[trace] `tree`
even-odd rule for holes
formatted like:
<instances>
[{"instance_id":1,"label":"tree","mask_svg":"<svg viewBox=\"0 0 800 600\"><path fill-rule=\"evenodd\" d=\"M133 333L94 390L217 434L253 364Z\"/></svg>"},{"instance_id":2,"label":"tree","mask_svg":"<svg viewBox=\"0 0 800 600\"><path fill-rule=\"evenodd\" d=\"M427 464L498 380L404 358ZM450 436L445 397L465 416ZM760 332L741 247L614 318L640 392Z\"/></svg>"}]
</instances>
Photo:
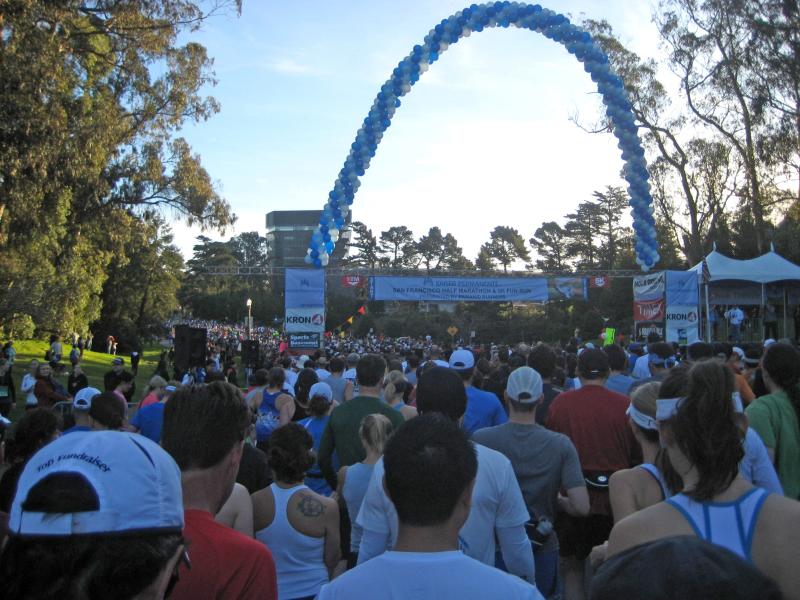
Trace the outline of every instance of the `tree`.
<instances>
[{"instance_id":1,"label":"tree","mask_svg":"<svg viewBox=\"0 0 800 600\"><path fill-rule=\"evenodd\" d=\"M498 261L503 268L504 273L507 273L508 266L517 260L530 261L530 256L529 252L525 245L524 240L517 230L511 227L503 226L498 226L490 233L490 240L486 248L489 257Z\"/></svg>"},{"instance_id":2,"label":"tree","mask_svg":"<svg viewBox=\"0 0 800 600\"><path fill-rule=\"evenodd\" d=\"M567 231L557 223L550 221L542 224L535 232L533 237L529 241L539 258L535 260L535 268L544 272L562 272L567 270Z\"/></svg>"},{"instance_id":3,"label":"tree","mask_svg":"<svg viewBox=\"0 0 800 600\"><path fill-rule=\"evenodd\" d=\"M376 238L368 227L363 223L359 221L355 221L350 226L353 235L353 239L348 245L348 247L355 250L355 254L348 255L345 260L346 264L365 268L374 269L381 261L380 249Z\"/></svg>"},{"instance_id":4,"label":"tree","mask_svg":"<svg viewBox=\"0 0 800 600\"><path fill-rule=\"evenodd\" d=\"M475 262L475 266L478 270L485 271L493 271L495 268L494 260L486 243L480 247L478 256Z\"/></svg>"},{"instance_id":5,"label":"tree","mask_svg":"<svg viewBox=\"0 0 800 600\"><path fill-rule=\"evenodd\" d=\"M598 248L594 245L600 231L601 215L598 205L590 202L582 202L574 213L566 215L567 221L564 228L566 235L566 250L571 259L574 266L579 269L592 269L598 267Z\"/></svg>"},{"instance_id":6,"label":"tree","mask_svg":"<svg viewBox=\"0 0 800 600\"><path fill-rule=\"evenodd\" d=\"M445 270L443 269L458 270L472 268L472 263L464 257L462 248L458 246L457 240L450 233L443 235L439 227L431 227L428 233L420 238L416 245L416 251L420 258L420 262L427 272Z\"/></svg>"},{"instance_id":7,"label":"tree","mask_svg":"<svg viewBox=\"0 0 800 600\"><path fill-rule=\"evenodd\" d=\"M389 265L393 268L400 268L407 266L406 261L408 256L407 249L414 244L413 232L407 226L394 226L385 231L381 232L379 246L381 254L388 255Z\"/></svg>"},{"instance_id":8,"label":"tree","mask_svg":"<svg viewBox=\"0 0 800 600\"><path fill-rule=\"evenodd\" d=\"M594 201L589 201L595 208L597 215L597 223L598 233L602 240L600 251L600 265L608 269L612 269L616 267L621 240L631 234L629 229L621 227L620 223L623 213L628 206L628 198L623 189L618 187L608 186L604 192L596 191L593 194Z\"/></svg>"},{"instance_id":9,"label":"tree","mask_svg":"<svg viewBox=\"0 0 800 600\"><path fill-rule=\"evenodd\" d=\"M217 102L200 94L205 85L214 84L211 62L202 46L190 41L178 45L178 38L196 29L211 15L230 4L223 0L203 3L209 10L190 0L164 0L160 2L51 2L43 0L8 0L2 4L0 49L0 251L4 258L0 267L0 323L19 312L12 297L23 291L27 304L23 313L33 315L41 330L81 330L100 315L99 295L111 264L128 237L119 224L157 210L175 214L202 227L225 228L236 219L226 201L217 193L199 158L177 134L184 122L205 120L218 110Z\"/></svg>"}]
</instances>

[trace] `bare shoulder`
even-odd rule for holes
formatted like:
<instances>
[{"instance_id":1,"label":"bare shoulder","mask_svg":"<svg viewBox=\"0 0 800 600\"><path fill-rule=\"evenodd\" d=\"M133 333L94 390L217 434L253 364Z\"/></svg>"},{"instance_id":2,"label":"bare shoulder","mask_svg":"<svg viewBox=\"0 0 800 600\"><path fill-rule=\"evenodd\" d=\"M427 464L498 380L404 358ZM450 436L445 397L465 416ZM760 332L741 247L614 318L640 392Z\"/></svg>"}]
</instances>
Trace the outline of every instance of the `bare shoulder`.
<instances>
[{"instance_id":1,"label":"bare shoulder","mask_svg":"<svg viewBox=\"0 0 800 600\"><path fill-rule=\"evenodd\" d=\"M677 511L664 501L633 513L627 516L614 525L609 537L608 550L608 556L610 557L637 545L674 535L692 535L693 531L688 523L679 515Z\"/></svg>"},{"instance_id":2,"label":"bare shoulder","mask_svg":"<svg viewBox=\"0 0 800 600\"><path fill-rule=\"evenodd\" d=\"M320 495L308 489L304 489L297 492L292 496L291 503L294 507L302 516L311 518L322 517L333 510L338 510L338 506L335 501L330 498Z\"/></svg>"},{"instance_id":3,"label":"bare shoulder","mask_svg":"<svg viewBox=\"0 0 800 600\"><path fill-rule=\"evenodd\" d=\"M609 480L609 487L626 486L631 487L636 479L636 471L641 469L631 468L617 471L612 474Z\"/></svg>"}]
</instances>

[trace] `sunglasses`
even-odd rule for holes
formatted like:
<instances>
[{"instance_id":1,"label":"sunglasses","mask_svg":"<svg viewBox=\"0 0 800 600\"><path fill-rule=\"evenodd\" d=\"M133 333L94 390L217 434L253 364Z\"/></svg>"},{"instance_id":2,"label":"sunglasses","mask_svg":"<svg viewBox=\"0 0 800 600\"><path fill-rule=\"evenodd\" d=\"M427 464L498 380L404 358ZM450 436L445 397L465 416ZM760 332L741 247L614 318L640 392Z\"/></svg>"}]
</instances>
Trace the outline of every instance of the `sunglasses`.
<instances>
[{"instance_id":1,"label":"sunglasses","mask_svg":"<svg viewBox=\"0 0 800 600\"><path fill-rule=\"evenodd\" d=\"M180 580L180 569L183 564L189 570L191 570L191 562L189 557L187 545L184 543L180 558L176 564L167 586L164 596L165 599L169 597L177 584Z\"/></svg>"}]
</instances>

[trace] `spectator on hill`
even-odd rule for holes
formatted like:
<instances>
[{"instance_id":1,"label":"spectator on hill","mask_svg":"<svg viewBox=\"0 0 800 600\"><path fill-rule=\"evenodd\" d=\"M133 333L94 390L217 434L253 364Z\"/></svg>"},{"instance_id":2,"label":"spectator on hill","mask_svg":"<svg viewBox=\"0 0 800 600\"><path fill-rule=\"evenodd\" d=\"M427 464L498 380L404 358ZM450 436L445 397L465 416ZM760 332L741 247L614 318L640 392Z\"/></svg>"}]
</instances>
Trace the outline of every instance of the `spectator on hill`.
<instances>
[{"instance_id":1,"label":"spectator on hill","mask_svg":"<svg viewBox=\"0 0 800 600\"><path fill-rule=\"evenodd\" d=\"M68 394L74 397L80 390L88 387L88 380L86 376L83 372L80 364L75 364L68 378L67 387Z\"/></svg>"},{"instance_id":2,"label":"spectator on hill","mask_svg":"<svg viewBox=\"0 0 800 600\"><path fill-rule=\"evenodd\" d=\"M118 386L122 378L122 374L125 373L124 366L124 359L121 357L115 357L112 361L112 369L104 374L104 391L113 392ZM132 399L135 392L135 381L131 378L130 383L130 387L124 395L126 402L132 402Z\"/></svg>"},{"instance_id":3,"label":"spectator on hill","mask_svg":"<svg viewBox=\"0 0 800 600\"><path fill-rule=\"evenodd\" d=\"M181 472L185 518L184 534L191 548L192 567L190 571L181 570L180 579L171 598L184 599L208 598L277 599L277 585L273 558L266 546L214 521L213 515L217 514L231 494L241 458L245 436L250 425L250 412L239 390L222 381L205 385L197 385L179 389L165 406L161 445L177 462Z\"/></svg>"},{"instance_id":4,"label":"spectator on hill","mask_svg":"<svg viewBox=\"0 0 800 600\"><path fill-rule=\"evenodd\" d=\"M175 583L181 560L186 561L187 546L180 533L184 523L181 502L180 474L173 460L160 448L147 440L134 440L131 433L108 432L104 433L81 433L63 437L44 448L33 457L21 477L10 520L11 537L0 558L0 576L5 598L112 598L123 600L165 597Z\"/></svg>"},{"instance_id":5,"label":"spectator on hill","mask_svg":"<svg viewBox=\"0 0 800 600\"><path fill-rule=\"evenodd\" d=\"M36 376L40 362L36 359L32 359L29 364L29 372L24 375L20 387L21 391L26 394L26 403L25 401L26 410L37 406L38 402L35 393Z\"/></svg>"},{"instance_id":6,"label":"spectator on hill","mask_svg":"<svg viewBox=\"0 0 800 600\"><path fill-rule=\"evenodd\" d=\"M64 393L59 392L60 387L54 379L52 367L45 363L38 366L36 376L36 382L33 390L37 400L37 406L44 408L51 408L59 402L65 402L70 400L70 397Z\"/></svg>"}]
</instances>

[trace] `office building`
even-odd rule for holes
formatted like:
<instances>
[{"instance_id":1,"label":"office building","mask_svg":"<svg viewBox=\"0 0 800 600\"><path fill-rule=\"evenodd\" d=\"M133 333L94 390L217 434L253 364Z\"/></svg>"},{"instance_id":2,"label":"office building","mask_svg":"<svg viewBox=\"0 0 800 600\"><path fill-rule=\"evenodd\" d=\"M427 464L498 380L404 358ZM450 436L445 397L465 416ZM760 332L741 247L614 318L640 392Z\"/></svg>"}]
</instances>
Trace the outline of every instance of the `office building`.
<instances>
[{"instance_id":1,"label":"office building","mask_svg":"<svg viewBox=\"0 0 800 600\"><path fill-rule=\"evenodd\" d=\"M292 210L290 211L272 211L266 215L266 236L269 265L279 267L303 267L307 266L304 260L312 233L319 223L320 211L316 210ZM332 256L332 265L346 255L350 235L349 230L343 231ZM351 212L346 222L349 223Z\"/></svg>"}]
</instances>

